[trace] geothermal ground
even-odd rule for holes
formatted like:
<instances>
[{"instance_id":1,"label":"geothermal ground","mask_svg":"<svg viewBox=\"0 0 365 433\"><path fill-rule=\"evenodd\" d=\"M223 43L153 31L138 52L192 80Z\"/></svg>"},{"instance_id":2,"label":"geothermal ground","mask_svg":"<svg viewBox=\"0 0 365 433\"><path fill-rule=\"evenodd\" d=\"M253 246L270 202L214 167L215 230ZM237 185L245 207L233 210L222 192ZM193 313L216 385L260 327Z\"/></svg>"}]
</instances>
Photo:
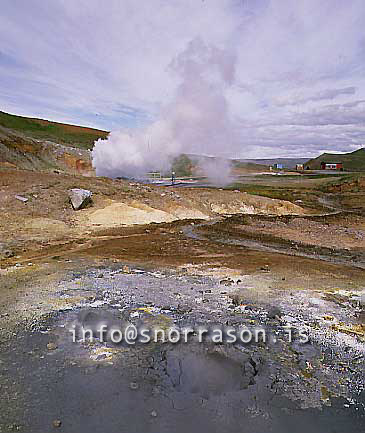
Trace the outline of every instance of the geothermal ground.
<instances>
[{"instance_id":1,"label":"geothermal ground","mask_svg":"<svg viewBox=\"0 0 365 433\"><path fill-rule=\"evenodd\" d=\"M365 249L364 184L358 179L348 181L329 176L242 176L232 189L148 185L128 181L2 169L0 173L0 325L0 431L47 432L60 430L68 433L173 432L363 432L365 427L365 287L364 283ZM194 328L188 342L117 343L107 339L81 340L81 329L95 329L100 323L125 329L131 325L164 330ZM208 328L265 329L267 338L249 342L214 341L211 335L199 343L199 326ZM68 203L67 191L71 188L85 188L93 192L93 205L75 212ZM299 331L309 338L307 343L302 343ZM71 329L75 329L76 343L72 337Z\"/></svg>"}]
</instances>

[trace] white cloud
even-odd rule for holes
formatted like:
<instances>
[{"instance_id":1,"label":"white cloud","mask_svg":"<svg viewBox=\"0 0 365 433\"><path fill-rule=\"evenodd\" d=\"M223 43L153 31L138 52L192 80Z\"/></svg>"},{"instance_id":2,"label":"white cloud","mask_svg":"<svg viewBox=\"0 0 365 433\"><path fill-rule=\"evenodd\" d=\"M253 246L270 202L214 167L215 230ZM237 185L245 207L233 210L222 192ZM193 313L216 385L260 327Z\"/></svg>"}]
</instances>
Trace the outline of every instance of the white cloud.
<instances>
[{"instance_id":1,"label":"white cloud","mask_svg":"<svg viewBox=\"0 0 365 433\"><path fill-rule=\"evenodd\" d=\"M357 101L365 100L364 45L363 19L365 8L364 0L297 0L179 0L175 1L155 0L83 0L46 2L42 0L3 0L0 21L0 110L113 129L140 127L160 117L161 111L172 101L181 82L171 65L192 40L200 38L207 44L224 50L226 59L235 58L235 71L232 81L223 90L230 117L238 124L239 139L222 145L221 153L237 156L283 156L287 154L315 154L322 148L345 151L364 144L364 106Z\"/></svg>"}]
</instances>

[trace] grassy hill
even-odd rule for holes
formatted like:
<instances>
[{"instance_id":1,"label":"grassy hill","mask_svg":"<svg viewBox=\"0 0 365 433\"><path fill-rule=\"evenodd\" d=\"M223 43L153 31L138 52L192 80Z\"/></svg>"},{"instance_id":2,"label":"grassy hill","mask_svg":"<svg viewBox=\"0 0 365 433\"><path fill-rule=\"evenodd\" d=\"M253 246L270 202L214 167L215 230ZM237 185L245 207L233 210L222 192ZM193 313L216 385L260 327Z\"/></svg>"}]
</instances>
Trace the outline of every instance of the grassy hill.
<instances>
[{"instance_id":1,"label":"grassy hill","mask_svg":"<svg viewBox=\"0 0 365 433\"><path fill-rule=\"evenodd\" d=\"M365 148L361 148L353 152L345 154L335 154L325 153L316 158L310 160L305 163L305 167L309 167L311 169L321 169L321 162L331 162L338 163L342 162L344 167L344 171L365 171Z\"/></svg>"},{"instance_id":2,"label":"grassy hill","mask_svg":"<svg viewBox=\"0 0 365 433\"><path fill-rule=\"evenodd\" d=\"M65 124L44 120L13 115L0 111L0 126L14 131L35 139L40 139L47 140L66 145L86 149L92 149L95 140L99 138L105 138L108 134L108 132L91 128Z\"/></svg>"}]
</instances>

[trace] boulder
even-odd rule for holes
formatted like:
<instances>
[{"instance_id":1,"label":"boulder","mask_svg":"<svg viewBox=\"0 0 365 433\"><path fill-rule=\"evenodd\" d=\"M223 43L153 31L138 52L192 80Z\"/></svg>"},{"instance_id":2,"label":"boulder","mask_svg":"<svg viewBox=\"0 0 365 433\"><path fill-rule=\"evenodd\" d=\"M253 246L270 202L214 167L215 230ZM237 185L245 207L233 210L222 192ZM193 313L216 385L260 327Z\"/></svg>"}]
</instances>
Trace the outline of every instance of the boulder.
<instances>
[{"instance_id":1,"label":"boulder","mask_svg":"<svg viewBox=\"0 0 365 433\"><path fill-rule=\"evenodd\" d=\"M89 204L91 203L91 200L92 192L88 190L75 188L68 191L68 194L70 202L71 203L74 210L78 210L84 208Z\"/></svg>"},{"instance_id":2,"label":"boulder","mask_svg":"<svg viewBox=\"0 0 365 433\"><path fill-rule=\"evenodd\" d=\"M365 294L361 294L359 297L359 303L361 307L361 308L365 310Z\"/></svg>"},{"instance_id":3,"label":"boulder","mask_svg":"<svg viewBox=\"0 0 365 433\"><path fill-rule=\"evenodd\" d=\"M269 309L267 316L270 319L275 319L276 317L280 317L282 314L281 310L278 307L274 306Z\"/></svg>"},{"instance_id":4,"label":"boulder","mask_svg":"<svg viewBox=\"0 0 365 433\"><path fill-rule=\"evenodd\" d=\"M20 201L24 203L27 203L29 199L25 197L19 195L15 195L15 198Z\"/></svg>"},{"instance_id":5,"label":"boulder","mask_svg":"<svg viewBox=\"0 0 365 433\"><path fill-rule=\"evenodd\" d=\"M11 249L7 248L6 245L2 244L0 244L0 260L1 260L9 258L14 257L15 254L14 253Z\"/></svg>"}]
</instances>

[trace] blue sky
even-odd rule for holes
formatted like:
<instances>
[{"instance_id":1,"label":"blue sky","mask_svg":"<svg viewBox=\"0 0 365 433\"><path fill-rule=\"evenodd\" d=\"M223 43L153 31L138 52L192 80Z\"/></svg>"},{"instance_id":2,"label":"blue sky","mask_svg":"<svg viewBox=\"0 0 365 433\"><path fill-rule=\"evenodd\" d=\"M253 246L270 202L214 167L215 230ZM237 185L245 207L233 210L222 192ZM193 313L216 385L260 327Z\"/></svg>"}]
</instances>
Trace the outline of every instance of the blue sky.
<instances>
[{"instance_id":1,"label":"blue sky","mask_svg":"<svg viewBox=\"0 0 365 433\"><path fill-rule=\"evenodd\" d=\"M2 0L0 20L0 110L18 114L114 130L126 128L142 128L159 118L161 110L173 101L180 82L170 65L192 40L201 39L206 44L224 51L232 59L233 77L223 90L230 117L234 120L240 139L225 145L225 154L238 157L311 156L323 151L350 151L365 145L365 2L361 0L142 0L49 0Z\"/></svg>"}]
</instances>

